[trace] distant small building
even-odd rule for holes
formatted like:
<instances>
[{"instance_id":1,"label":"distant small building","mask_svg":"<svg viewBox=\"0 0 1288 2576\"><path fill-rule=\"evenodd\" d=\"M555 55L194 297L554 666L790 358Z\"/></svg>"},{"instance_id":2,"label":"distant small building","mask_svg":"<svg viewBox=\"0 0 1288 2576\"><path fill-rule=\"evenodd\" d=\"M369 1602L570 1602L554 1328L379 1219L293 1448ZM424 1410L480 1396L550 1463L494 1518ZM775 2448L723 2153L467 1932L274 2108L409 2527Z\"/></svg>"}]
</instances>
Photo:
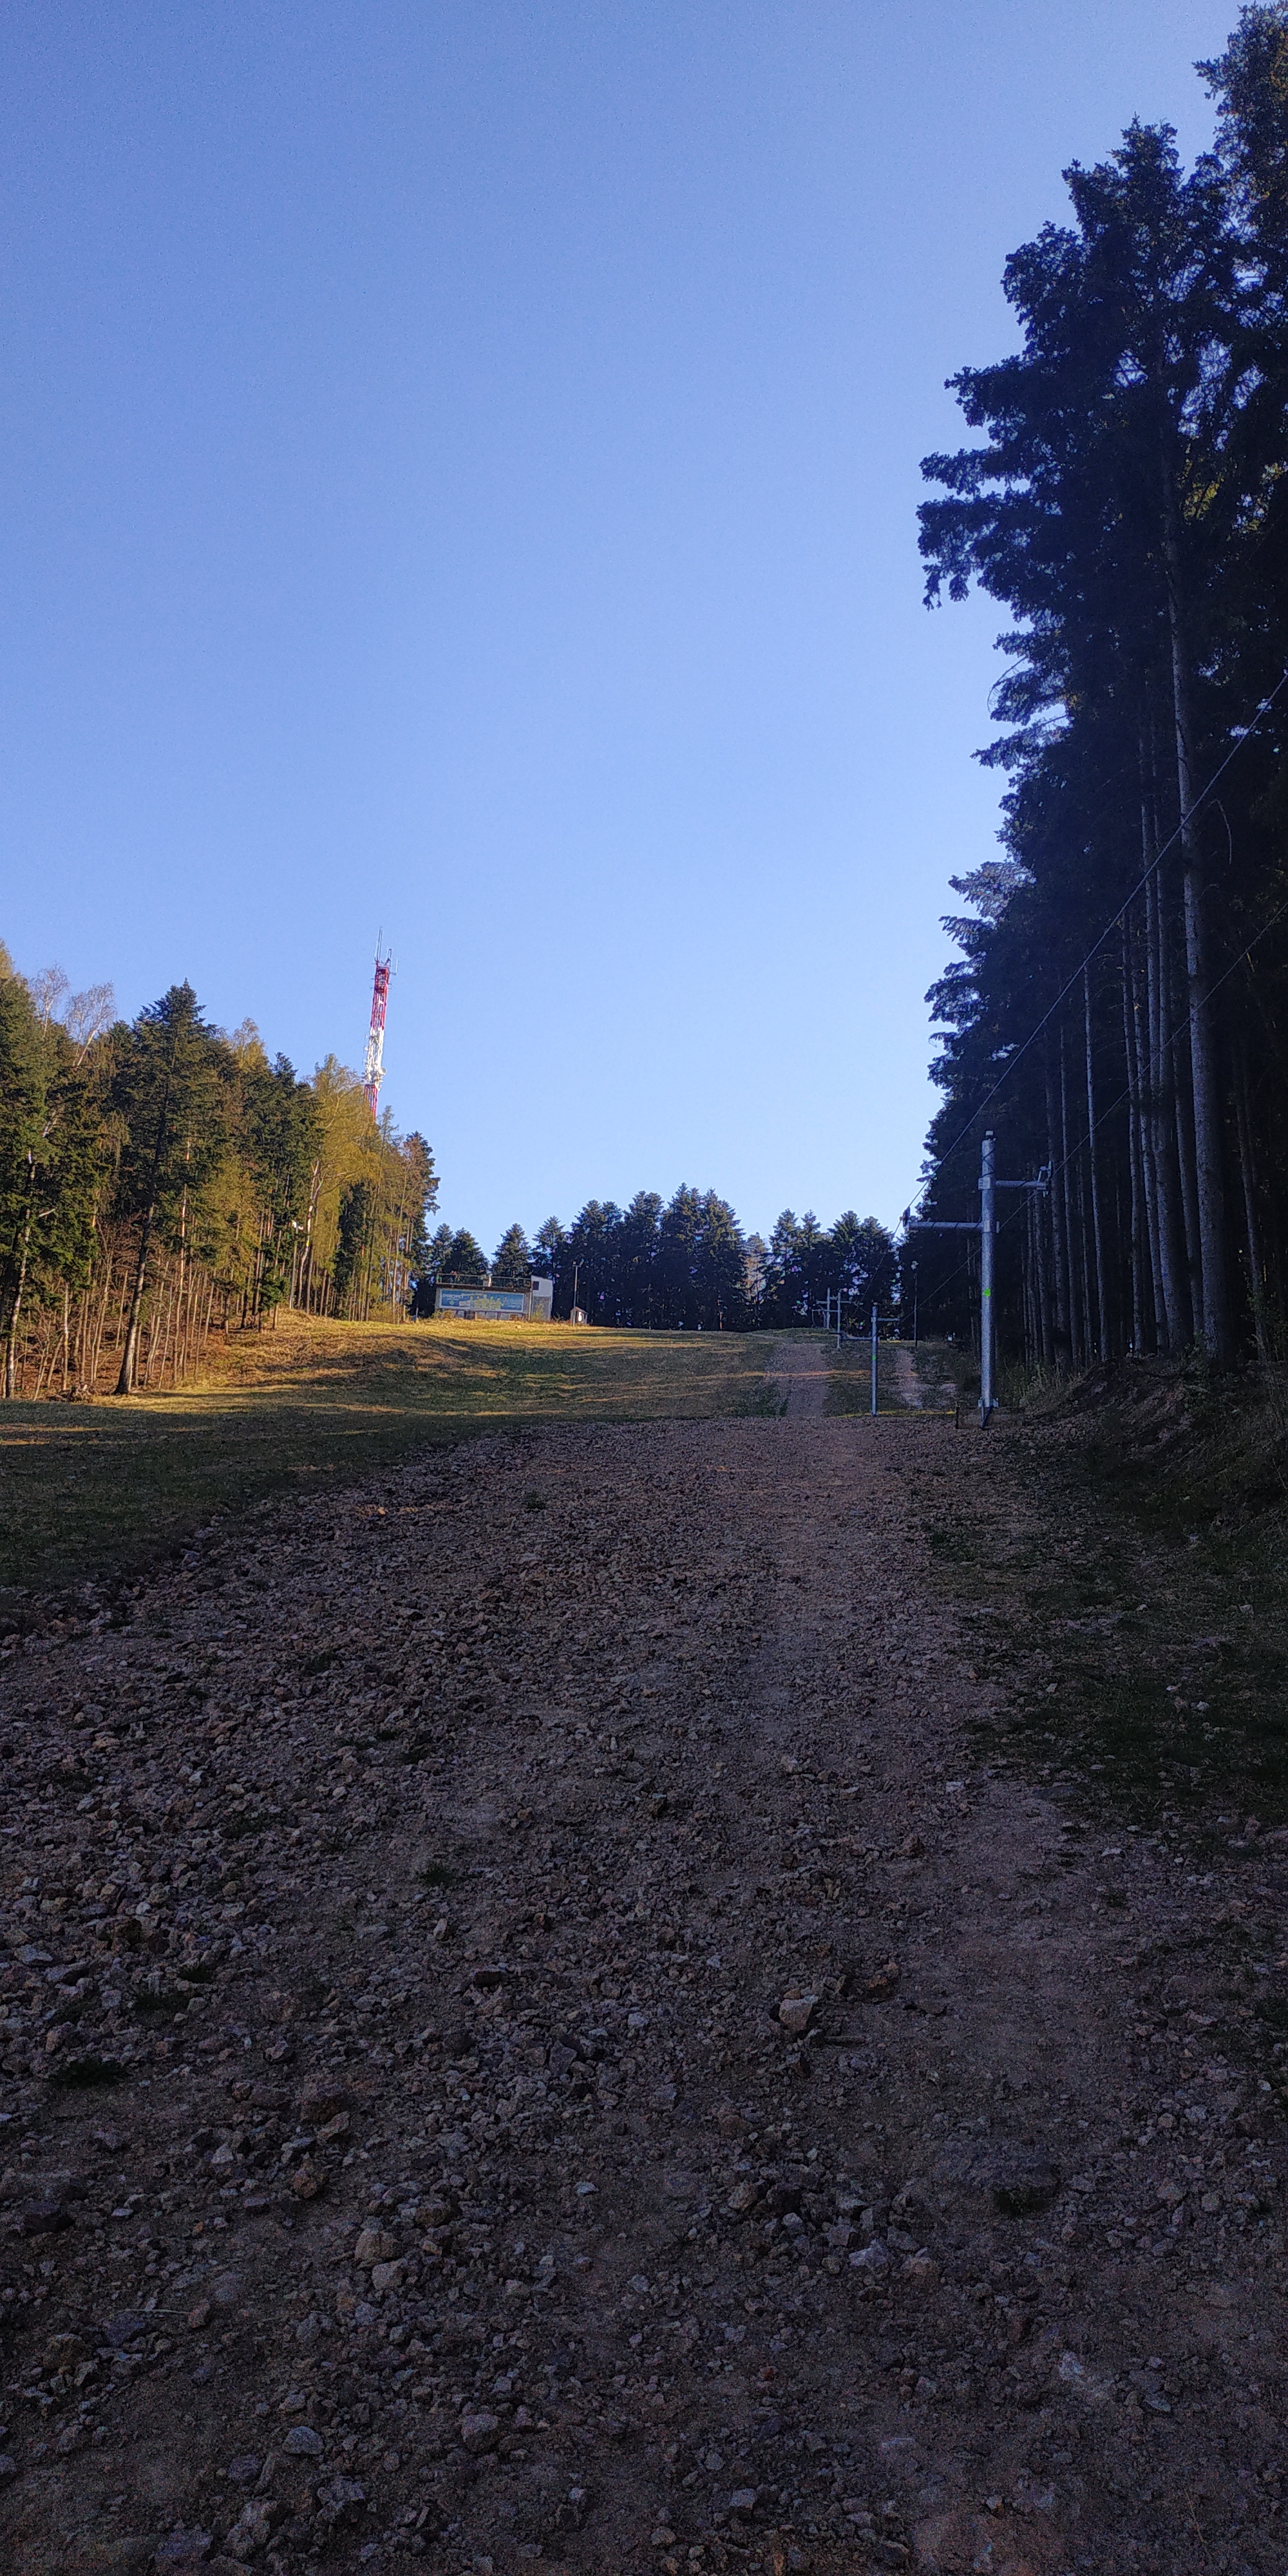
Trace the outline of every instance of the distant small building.
<instances>
[{"instance_id":1,"label":"distant small building","mask_svg":"<svg viewBox=\"0 0 1288 2576\"><path fill-rule=\"evenodd\" d=\"M485 1284L462 1286L433 1286L429 1293L429 1302L420 1308L420 1312L452 1317L458 1320L551 1320L554 1285L552 1278L531 1277L527 1290L499 1290Z\"/></svg>"}]
</instances>

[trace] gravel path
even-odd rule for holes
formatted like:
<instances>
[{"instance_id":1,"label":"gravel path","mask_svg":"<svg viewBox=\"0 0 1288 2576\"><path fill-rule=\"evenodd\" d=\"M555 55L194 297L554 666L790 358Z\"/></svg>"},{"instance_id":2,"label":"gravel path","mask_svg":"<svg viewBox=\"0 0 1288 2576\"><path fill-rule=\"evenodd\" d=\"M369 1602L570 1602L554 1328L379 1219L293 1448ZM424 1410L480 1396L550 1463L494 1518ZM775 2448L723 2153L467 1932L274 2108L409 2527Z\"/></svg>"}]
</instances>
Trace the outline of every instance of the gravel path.
<instances>
[{"instance_id":1,"label":"gravel path","mask_svg":"<svg viewBox=\"0 0 1288 2576\"><path fill-rule=\"evenodd\" d=\"M825 1412L833 1355L831 1341L802 1331L785 1334L775 1343L771 1373L786 1398L786 1419L793 1420L821 1417Z\"/></svg>"},{"instance_id":2,"label":"gravel path","mask_svg":"<svg viewBox=\"0 0 1288 2576\"><path fill-rule=\"evenodd\" d=\"M921 1410L924 1402L924 1389L917 1373L913 1352L909 1345L899 1342L894 1345L894 1363L897 1389L904 1404L911 1409Z\"/></svg>"},{"instance_id":3,"label":"gravel path","mask_svg":"<svg viewBox=\"0 0 1288 2576\"><path fill-rule=\"evenodd\" d=\"M130 1623L28 1637L4 1661L5 1902L1 2558L21 2576L121 2576L153 2569L541 2571L966 2571L1283 2571L1280 2145L1266 2135L1255 2079L1207 2053L1212 1978L1187 1943L1193 1908L1228 1903L1216 1862L1195 1895L1141 1842L1084 1850L1050 1799L971 1754L964 1729L989 1703L927 1573L922 1513L1007 1507L1003 1454L936 1424L835 1419L656 1425L474 1444L346 1495L205 1537L166 1581L135 1596ZM1148 1974L1172 1996L1161 2038L1135 2024Z\"/></svg>"}]
</instances>

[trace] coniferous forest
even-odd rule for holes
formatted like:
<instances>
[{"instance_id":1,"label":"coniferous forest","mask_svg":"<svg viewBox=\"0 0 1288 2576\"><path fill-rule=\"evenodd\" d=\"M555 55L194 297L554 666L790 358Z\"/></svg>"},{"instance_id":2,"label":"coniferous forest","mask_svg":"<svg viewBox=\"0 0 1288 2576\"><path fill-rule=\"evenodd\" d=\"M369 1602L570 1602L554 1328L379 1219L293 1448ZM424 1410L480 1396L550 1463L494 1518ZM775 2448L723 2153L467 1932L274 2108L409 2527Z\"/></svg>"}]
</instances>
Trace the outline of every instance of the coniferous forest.
<instances>
[{"instance_id":1,"label":"coniferous forest","mask_svg":"<svg viewBox=\"0 0 1288 2576\"><path fill-rule=\"evenodd\" d=\"M588 1322L632 1329L747 1329L790 1326L822 1319L840 1297L846 1325L865 1326L872 1301L887 1307L895 1293L897 1262L893 1236L874 1219L846 1211L826 1231L812 1212L782 1211L767 1243L758 1234L744 1235L732 1207L715 1193L682 1185L667 1204L656 1192L640 1191L624 1210L611 1201L590 1200L568 1228L552 1216L527 1240L518 1224L508 1229L490 1265L473 1236L442 1226L427 1246L426 1282L523 1287L533 1271L554 1278L554 1317L566 1320L576 1306Z\"/></svg>"},{"instance_id":2,"label":"coniferous forest","mask_svg":"<svg viewBox=\"0 0 1288 2576\"><path fill-rule=\"evenodd\" d=\"M992 709L1002 731L981 757L1005 777L1001 858L950 882L971 909L948 923L964 953L928 996L943 1036L922 1217L964 1220L977 1214L981 1133L996 1130L998 1174L1015 1181L1049 1169L1050 1188L999 1201L997 1308L1001 1348L1034 1364L1081 1366L1131 1350L1174 1354L1196 1344L1218 1360L1282 1347L1288 1285L1288 344L1288 6L1247 7L1223 56L1198 67L1216 110L1213 147L1187 172L1168 128L1133 123L1109 161L1065 172L1072 215L1011 255L1003 284L1022 336L1018 353L953 379L972 443L924 462L935 493L919 514L929 601L960 599L976 584L1008 612ZM915 1233L924 1316L967 1330L978 1263L974 1238Z\"/></svg>"},{"instance_id":3,"label":"coniferous forest","mask_svg":"<svg viewBox=\"0 0 1288 2576\"><path fill-rule=\"evenodd\" d=\"M281 1054L271 1062L251 1024L229 1036L209 1025L189 984L174 987L130 1024L113 1023L108 987L73 996L58 973L24 980L0 948L0 1331L5 1396L118 1393L179 1382L201 1358L211 1329L264 1324L280 1306L358 1320L406 1312L410 1284L424 1260L426 1215L437 1197L432 1157L423 1139L373 1119L359 1080L330 1056L305 1083Z\"/></svg>"},{"instance_id":4,"label":"coniferous forest","mask_svg":"<svg viewBox=\"0 0 1288 2576\"><path fill-rule=\"evenodd\" d=\"M524 1287L533 1269L555 1277L555 1316L632 1328L739 1329L810 1321L842 1292L856 1324L871 1297L889 1301L896 1266L892 1237L873 1219L846 1213L826 1232L813 1215L782 1214L769 1242L744 1234L730 1205L716 1194L681 1187L668 1204L642 1191L626 1210L592 1199L567 1229L552 1217L528 1241L520 1224L511 1225L490 1263L468 1231L427 1227L439 1194L433 1156L424 1138L372 1117L360 1079L330 1055L306 1082L281 1054L271 1061L251 1023L229 1035L209 1024L190 985L177 985L130 1023L113 1021L108 987L73 996L57 971L25 980L0 948L0 1384L7 1397L122 1394L179 1383L202 1359L210 1332L264 1327L280 1309L353 1321L397 1320L426 1311L434 1282Z\"/></svg>"}]
</instances>

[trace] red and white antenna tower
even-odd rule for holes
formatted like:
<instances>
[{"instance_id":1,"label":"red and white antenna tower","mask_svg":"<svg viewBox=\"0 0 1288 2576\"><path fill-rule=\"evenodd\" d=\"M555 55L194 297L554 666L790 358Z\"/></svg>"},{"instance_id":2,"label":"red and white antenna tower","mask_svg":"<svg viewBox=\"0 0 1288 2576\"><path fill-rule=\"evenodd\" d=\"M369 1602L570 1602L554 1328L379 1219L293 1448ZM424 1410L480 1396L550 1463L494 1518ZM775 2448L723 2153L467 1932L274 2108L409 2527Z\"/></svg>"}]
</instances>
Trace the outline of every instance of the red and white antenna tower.
<instances>
[{"instance_id":1,"label":"red and white antenna tower","mask_svg":"<svg viewBox=\"0 0 1288 2576\"><path fill-rule=\"evenodd\" d=\"M392 956L381 959L379 941L376 954L371 1015L364 1066L364 1091L374 1119L378 1116L379 1091L383 1077L383 1046L388 992L392 969Z\"/></svg>"}]
</instances>

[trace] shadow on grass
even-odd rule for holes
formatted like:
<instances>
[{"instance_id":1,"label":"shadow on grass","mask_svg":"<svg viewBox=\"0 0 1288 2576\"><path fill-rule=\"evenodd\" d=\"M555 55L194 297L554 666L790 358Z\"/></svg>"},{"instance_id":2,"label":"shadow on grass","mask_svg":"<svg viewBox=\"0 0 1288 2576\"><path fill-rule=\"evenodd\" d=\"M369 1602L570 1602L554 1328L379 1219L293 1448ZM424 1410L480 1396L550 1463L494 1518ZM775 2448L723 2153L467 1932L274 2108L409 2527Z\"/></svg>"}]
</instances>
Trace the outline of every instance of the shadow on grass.
<instances>
[{"instance_id":1,"label":"shadow on grass","mask_svg":"<svg viewBox=\"0 0 1288 2576\"><path fill-rule=\"evenodd\" d=\"M933 1557L962 1610L980 1675L1001 1685L1002 1709L979 1728L981 1750L1004 1748L1074 1793L1140 1822L1173 1821L1239 1843L1250 1814L1266 1829L1288 1818L1288 1511L1273 1466L1275 1436L1257 1388L1249 1380L1214 1389L1200 1371L1136 1362L1098 1388L1075 1384L992 1433L1005 1474L976 1491L971 1513L937 1511L922 1524Z\"/></svg>"}]
</instances>

